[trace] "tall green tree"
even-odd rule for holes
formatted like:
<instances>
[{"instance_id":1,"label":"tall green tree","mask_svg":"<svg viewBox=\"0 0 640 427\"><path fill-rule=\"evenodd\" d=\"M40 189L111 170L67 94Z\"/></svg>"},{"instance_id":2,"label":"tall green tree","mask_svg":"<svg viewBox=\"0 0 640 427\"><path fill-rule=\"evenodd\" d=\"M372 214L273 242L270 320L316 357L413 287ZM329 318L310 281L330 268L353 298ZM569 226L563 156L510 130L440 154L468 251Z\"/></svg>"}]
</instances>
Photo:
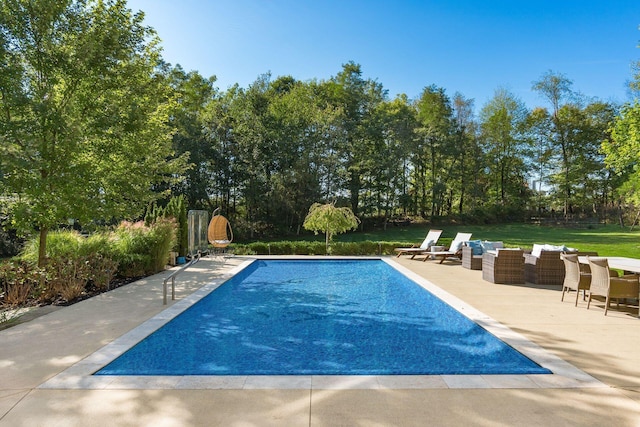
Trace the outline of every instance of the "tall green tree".
<instances>
[{"instance_id":1,"label":"tall green tree","mask_svg":"<svg viewBox=\"0 0 640 427\"><path fill-rule=\"evenodd\" d=\"M12 195L12 219L18 227L40 230L40 264L44 261L47 231L72 218L83 221L139 215L150 200L158 196L150 190L152 185L176 173L180 160L167 160L172 156L170 134L167 121L172 106L164 77L158 68L161 61L157 38L153 30L143 25L143 14L127 10L125 0L4 0L0 5L0 82L0 109L3 117L0 151L6 191Z\"/></svg>"},{"instance_id":2,"label":"tall green tree","mask_svg":"<svg viewBox=\"0 0 640 427\"><path fill-rule=\"evenodd\" d=\"M525 165L523 160L524 146L526 142L523 132L527 117L527 110L523 103L506 89L498 89L491 100L481 109L480 116L481 135L487 158L490 178L492 182L490 194L494 196L496 205L507 207L518 206L522 204L521 194L526 185L525 172Z\"/></svg>"},{"instance_id":3,"label":"tall green tree","mask_svg":"<svg viewBox=\"0 0 640 427\"><path fill-rule=\"evenodd\" d=\"M612 104L596 101L591 101L585 104L584 100L571 89L572 81L560 74L548 72L538 81L534 83L533 89L540 92L547 100L551 106L551 110L537 110L538 129L544 130L539 135L547 140L546 145L550 150L548 161L550 167L549 182L561 205L565 217L590 211L595 215L597 203L607 203L607 188L610 184L603 157L599 150L602 142L609 138L608 130L616 113L616 108Z\"/></svg>"},{"instance_id":4,"label":"tall green tree","mask_svg":"<svg viewBox=\"0 0 640 427\"><path fill-rule=\"evenodd\" d=\"M451 102L444 89L432 85L424 89L419 99L416 103L418 126L416 130L418 141L417 149L414 156L414 163L416 175L416 195L418 199L417 205L422 216L432 218L442 214L447 185L447 181L454 179L455 168L458 158L458 147L453 138L455 126Z\"/></svg>"},{"instance_id":5,"label":"tall green tree","mask_svg":"<svg viewBox=\"0 0 640 427\"><path fill-rule=\"evenodd\" d=\"M274 155L276 159L274 173L272 177L270 202L272 215L271 220L280 227L299 233L309 206L315 201L324 198L322 188L323 176L329 168L325 150L326 144L322 133L325 112L323 107L315 93L317 86L315 82L303 83L288 77L275 80L272 86L274 94L270 107L270 112L272 119L272 133L274 137Z\"/></svg>"},{"instance_id":6,"label":"tall green tree","mask_svg":"<svg viewBox=\"0 0 640 427\"><path fill-rule=\"evenodd\" d=\"M205 137L211 151L211 157L208 159L205 172L208 178L207 189L208 210L212 211L219 206L223 213L229 215L235 215L235 208L241 195L242 179L244 175L238 138L235 132L236 115L239 109L235 107L241 93L239 86L235 85L216 97L207 106L203 115L203 122Z\"/></svg>"},{"instance_id":7,"label":"tall green tree","mask_svg":"<svg viewBox=\"0 0 640 427\"><path fill-rule=\"evenodd\" d=\"M455 129L455 143L458 149L460 166L459 180L455 189L458 193L458 213L462 214L465 210L467 198L471 199L471 204L475 205L476 201L481 193L478 186L479 182L480 172L482 169L482 159L476 137L477 129L473 111L474 105L474 100L465 98L461 93L455 93L453 99L453 105Z\"/></svg>"},{"instance_id":8,"label":"tall green tree","mask_svg":"<svg viewBox=\"0 0 640 427\"><path fill-rule=\"evenodd\" d=\"M383 209L385 218L389 216L397 210L407 215L410 208L410 166L411 156L415 143L415 130L417 126L416 111L405 94L397 96L394 100L380 104L378 113L382 122L382 143L375 157L376 163L371 169L378 172L375 181L379 186L379 196L382 201L378 209Z\"/></svg>"},{"instance_id":9,"label":"tall green tree","mask_svg":"<svg viewBox=\"0 0 640 427\"><path fill-rule=\"evenodd\" d=\"M185 195L187 205L193 209L209 209L209 196L213 179L211 172L214 168L211 163L215 157L214 148L207 137L205 126L206 112L210 104L215 101L218 94L214 86L216 76L205 78L195 71L186 72L178 65L169 70L168 77L176 102L174 112L171 116L170 124L175 130L173 137L173 147L178 155L189 155L189 166L184 173L186 178L172 187L173 192Z\"/></svg>"},{"instance_id":10,"label":"tall green tree","mask_svg":"<svg viewBox=\"0 0 640 427\"><path fill-rule=\"evenodd\" d=\"M572 87L573 82L562 74L548 71L539 80L534 82L532 88L543 96L551 104L551 110L547 114L550 123L548 136L550 145L559 161L559 168L563 177L560 189L563 200L563 215L568 216L572 209L571 205L572 191L569 173L572 149L572 143L571 134L573 130L567 121L571 116L573 108L569 106L575 97Z\"/></svg>"},{"instance_id":11,"label":"tall green tree","mask_svg":"<svg viewBox=\"0 0 640 427\"><path fill-rule=\"evenodd\" d=\"M360 198L363 187L363 177L366 173L368 159L375 143L370 132L375 121L374 112L378 105L386 99L386 92L378 82L363 78L361 66L353 62L348 62L339 73L328 82L333 102L341 109L343 116L341 122L341 138L338 138L339 150L344 159L344 176L352 210L357 217L360 206Z\"/></svg>"},{"instance_id":12,"label":"tall green tree","mask_svg":"<svg viewBox=\"0 0 640 427\"><path fill-rule=\"evenodd\" d=\"M624 184L620 190L626 200L640 207L640 101L636 100L632 103L629 103L623 106L618 116L616 117L611 130L611 139L603 141L602 148L606 156L605 159L606 164L617 172L623 180Z\"/></svg>"},{"instance_id":13,"label":"tall green tree","mask_svg":"<svg viewBox=\"0 0 640 427\"><path fill-rule=\"evenodd\" d=\"M233 142L236 146L238 174L238 190L240 190L242 214L249 228L250 236L253 237L263 222L270 216L268 199L271 195L271 180L275 164L278 160L274 152L274 139L272 121L269 109L270 104L274 95L271 89L271 75L267 73L258 77L246 90L237 89L230 105L230 113L233 120Z\"/></svg>"}]
</instances>

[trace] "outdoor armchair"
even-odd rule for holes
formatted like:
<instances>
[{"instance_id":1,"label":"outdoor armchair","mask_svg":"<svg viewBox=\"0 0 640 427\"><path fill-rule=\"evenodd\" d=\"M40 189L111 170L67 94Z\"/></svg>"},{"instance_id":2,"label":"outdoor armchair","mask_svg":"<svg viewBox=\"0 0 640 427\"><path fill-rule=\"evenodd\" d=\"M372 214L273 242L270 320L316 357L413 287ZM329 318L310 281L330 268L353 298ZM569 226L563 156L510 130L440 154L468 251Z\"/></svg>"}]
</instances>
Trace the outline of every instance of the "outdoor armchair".
<instances>
[{"instance_id":1,"label":"outdoor armchair","mask_svg":"<svg viewBox=\"0 0 640 427\"><path fill-rule=\"evenodd\" d=\"M487 252L483 254L482 273L483 279L490 282L500 284L520 284L524 283L524 250L517 248L504 248L498 249L494 252Z\"/></svg>"}]
</instances>

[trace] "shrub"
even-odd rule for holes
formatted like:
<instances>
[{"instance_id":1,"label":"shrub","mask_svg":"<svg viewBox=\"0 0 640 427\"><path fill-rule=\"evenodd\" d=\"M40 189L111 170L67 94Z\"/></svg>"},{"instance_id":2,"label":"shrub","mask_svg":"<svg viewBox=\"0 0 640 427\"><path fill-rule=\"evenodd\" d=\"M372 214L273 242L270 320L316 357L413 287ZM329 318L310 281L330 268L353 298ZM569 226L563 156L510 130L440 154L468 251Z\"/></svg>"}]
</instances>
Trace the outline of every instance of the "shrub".
<instances>
[{"instance_id":1,"label":"shrub","mask_svg":"<svg viewBox=\"0 0 640 427\"><path fill-rule=\"evenodd\" d=\"M79 249L79 254L81 255L88 256L99 255L106 258L113 258L114 249L114 238L113 233L99 232L89 236L86 238L82 239Z\"/></svg>"},{"instance_id":2,"label":"shrub","mask_svg":"<svg viewBox=\"0 0 640 427\"><path fill-rule=\"evenodd\" d=\"M109 289L109 286L116 274L118 269L118 262L111 258L98 253L94 253L87 256L88 278L98 290L104 291Z\"/></svg>"},{"instance_id":3,"label":"shrub","mask_svg":"<svg viewBox=\"0 0 640 427\"><path fill-rule=\"evenodd\" d=\"M262 255L266 255L270 254L270 246L266 243L256 242L248 245L247 246L247 251L253 254Z\"/></svg>"},{"instance_id":4,"label":"shrub","mask_svg":"<svg viewBox=\"0 0 640 427\"><path fill-rule=\"evenodd\" d=\"M401 247L405 247L407 246L406 242L379 242L380 246L380 255L388 255L395 254L395 248Z\"/></svg>"},{"instance_id":5,"label":"shrub","mask_svg":"<svg viewBox=\"0 0 640 427\"><path fill-rule=\"evenodd\" d=\"M44 279L44 271L30 263L26 262L8 262L0 265L0 289L2 289L3 299L4 304L11 307L25 305L31 299L36 295L34 295L40 284Z\"/></svg>"},{"instance_id":6,"label":"shrub","mask_svg":"<svg viewBox=\"0 0 640 427\"><path fill-rule=\"evenodd\" d=\"M335 243L331 243L329 247L331 255L339 255L343 256L352 255L361 255L360 244L359 242L339 242Z\"/></svg>"},{"instance_id":7,"label":"shrub","mask_svg":"<svg viewBox=\"0 0 640 427\"><path fill-rule=\"evenodd\" d=\"M47 243L45 256L48 258L60 258L76 256L79 252L81 244L84 239L78 231L61 230L47 232ZM38 260L39 239L36 237L29 240L22 251L21 256L22 260L36 264Z\"/></svg>"},{"instance_id":8,"label":"shrub","mask_svg":"<svg viewBox=\"0 0 640 427\"><path fill-rule=\"evenodd\" d=\"M177 223L175 219L171 218L163 218L158 220L150 227L149 238L149 253L151 261L151 270L148 272L152 274L163 271L168 262L170 249L176 244L177 238Z\"/></svg>"},{"instance_id":9,"label":"shrub","mask_svg":"<svg viewBox=\"0 0 640 427\"><path fill-rule=\"evenodd\" d=\"M234 253L240 255L326 255L326 249L325 242L313 241L282 241L269 243L261 242L255 242L247 244L234 244L233 249ZM362 241L360 242L335 242L331 243L329 248L332 255L350 256L367 255L371 256L376 255L389 255L395 253L394 248L406 246L406 243L400 242L386 242Z\"/></svg>"},{"instance_id":10,"label":"shrub","mask_svg":"<svg viewBox=\"0 0 640 427\"><path fill-rule=\"evenodd\" d=\"M159 218L155 223L148 227L142 222L133 223L123 222L117 229L115 233L114 248L115 261L119 263L119 274L125 277L135 277L147 274L153 274L163 270L168 260L169 252L176 240L176 222L172 219Z\"/></svg>"},{"instance_id":11,"label":"shrub","mask_svg":"<svg viewBox=\"0 0 640 427\"><path fill-rule=\"evenodd\" d=\"M150 265L151 265L150 256L142 254L122 253L117 253L115 260L118 264L117 274L122 277L129 278L144 276Z\"/></svg>"},{"instance_id":12,"label":"shrub","mask_svg":"<svg viewBox=\"0 0 640 427\"><path fill-rule=\"evenodd\" d=\"M324 242L308 241L296 241L294 245L294 254L301 255L322 255L326 254L326 246Z\"/></svg>"},{"instance_id":13,"label":"shrub","mask_svg":"<svg viewBox=\"0 0 640 427\"><path fill-rule=\"evenodd\" d=\"M68 302L73 300L81 296L85 292L87 283L89 279L89 270L87 257L77 255L70 257L59 257L49 259L45 268L47 272L47 285L44 294L47 299L55 302L59 297Z\"/></svg>"},{"instance_id":14,"label":"shrub","mask_svg":"<svg viewBox=\"0 0 640 427\"><path fill-rule=\"evenodd\" d=\"M294 254L294 245L289 241L283 241L279 242L270 244L270 251L272 255L289 255Z\"/></svg>"},{"instance_id":15,"label":"shrub","mask_svg":"<svg viewBox=\"0 0 640 427\"><path fill-rule=\"evenodd\" d=\"M186 202L184 195L179 195L171 198L164 210L164 217L175 219L176 229L176 238L172 247L175 251L179 253L179 256L186 256L188 252L188 222Z\"/></svg>"}]
</instances>

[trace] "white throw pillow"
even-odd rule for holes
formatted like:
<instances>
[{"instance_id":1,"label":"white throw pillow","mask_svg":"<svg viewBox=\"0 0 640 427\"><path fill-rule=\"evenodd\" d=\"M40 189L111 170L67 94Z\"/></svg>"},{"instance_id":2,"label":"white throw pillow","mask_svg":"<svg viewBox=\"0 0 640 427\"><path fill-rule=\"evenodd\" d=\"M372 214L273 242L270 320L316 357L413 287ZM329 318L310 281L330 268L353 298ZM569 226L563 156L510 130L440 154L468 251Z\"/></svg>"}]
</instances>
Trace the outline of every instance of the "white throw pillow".
<instances>
[{"instance_id":1,"label":"white throw pillow","mask_svg":"<svg viewBox=\"0 0 640 427\"><path fill-rule=\"evenodd\" d=\"M547 249L544 247L547 245L535 244L534 243L533 248L531 254L532 255L536 257L539 257L543 249Z\"/></svg>"}]
</instances>

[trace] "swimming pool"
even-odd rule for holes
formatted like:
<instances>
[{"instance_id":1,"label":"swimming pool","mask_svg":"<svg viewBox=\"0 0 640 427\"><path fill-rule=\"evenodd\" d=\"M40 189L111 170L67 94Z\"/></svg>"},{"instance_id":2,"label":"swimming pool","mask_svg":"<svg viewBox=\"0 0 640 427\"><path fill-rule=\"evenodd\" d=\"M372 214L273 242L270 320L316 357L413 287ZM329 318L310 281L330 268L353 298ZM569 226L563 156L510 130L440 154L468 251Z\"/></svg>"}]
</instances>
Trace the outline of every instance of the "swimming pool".
<instances>
[{"instance_id":1,"label":"swimming pool","mask_svg":"<svg viewBox=\"0 0 640 427\"><path fill-rule=\"evenodd\" d=\"M550 372L512 348L381 260L256 260L248 267L100 370L95 375L417 375L546 374Z\"/></svg>"}]
</instances>

